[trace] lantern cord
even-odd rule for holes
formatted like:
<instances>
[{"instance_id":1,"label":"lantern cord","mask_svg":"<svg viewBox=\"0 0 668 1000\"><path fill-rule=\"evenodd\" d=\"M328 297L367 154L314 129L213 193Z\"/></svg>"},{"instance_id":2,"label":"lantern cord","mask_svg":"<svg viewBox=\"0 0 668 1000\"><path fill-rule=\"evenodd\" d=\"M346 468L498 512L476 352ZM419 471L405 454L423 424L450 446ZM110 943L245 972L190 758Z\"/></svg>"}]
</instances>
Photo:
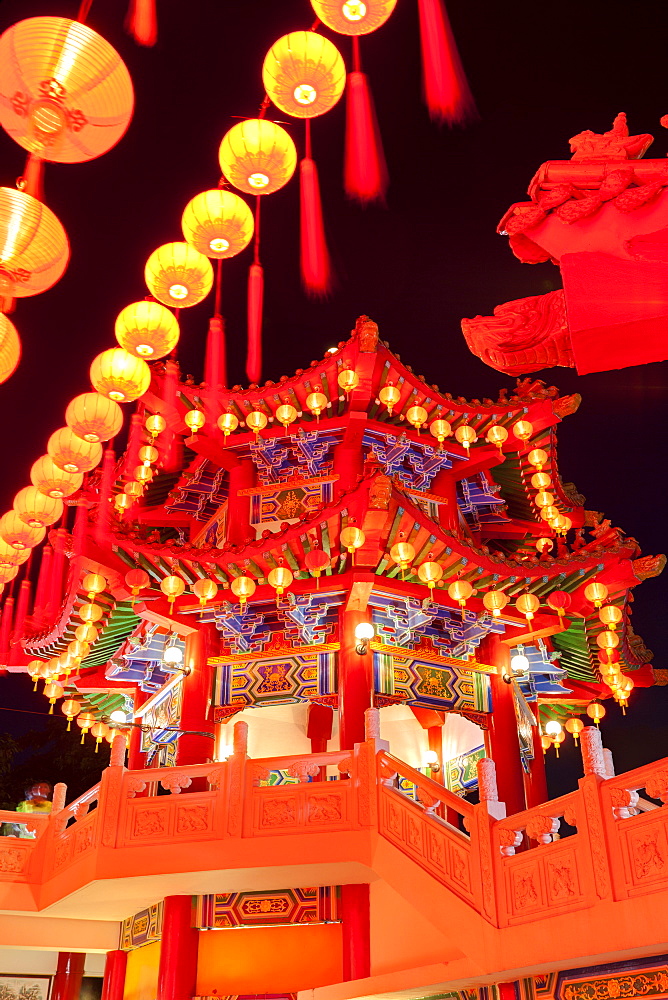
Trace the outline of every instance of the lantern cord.
<instances>
[{"instance_id":1,"label":"lantern cord","mask_svg":"<svg viewBox=\"0 0 668 1000\"><path fill-rule=\"evenodd\" d=\"M221 317L222 282L222 257L217 260L215 283L214 317Z\"/></svg>"},{"instance_id":2,"label":"lantern cord","mask_svg":"<svg viewBox=\"0 0 668 1000\"><path fill-rule=\"evenodd\" d=\"M85 23L91 8L93 0L81 0L76 20L82 23Z\"/></svg>"},{"instance_id":3,"label":"lantern cord","mask_svg":"<svg viewBox=\"0 0 668 1000\"><path fill-rule=\"evenodd\" d=\"M352 36L353 72L361 72L361 66L360 45L359 36Z\"/></svg>"},{"instance_id":4,"label":"lantern cord","mask_svg":"<svg viewBox=\"0 0 668 1000\"><path fill-rule=\"evenodd\" d=\"M264 118L271 102L269 95L265 93L265 95L259 109L257 118L258 116L259 120Z\"/></svg>"},{"instance_id":5,"label":"lantern cord","mask_svg":"<svg viewBox=\"0 0 668 1000\"><path fill-rule=\"evenodd\" d=\"M425 99L432 119L451 124L460 124L477 117L475 105L460 58L443 0L418 0L419 23L423 65L423 79Z\"/></svg>"},{"instance_id":6,"label":"lantern cord","mask_svg":"<svg viewBox=\"0 0 668 1000\"><path fill-rule=\"evenodd\" d=\"M246 367L246 373L250 383L258 383L261 375L262 355L262 320L264 289L264 274L262 266L256 260L249 269L247 309L248 341Z\"/></svg>"},{"instance_id":7,"label":"lantern cord","mask_svg":"<svg viewBox=\"0 0 668 1000\"><path fill-rule=\"evenodd\" d=\"M37 199L39 201L43 201L43 190L44 160L35 154L30 153L26 160L23 176L18 179L17 186L21 190Z\"/></svg>"},{"instance_id":8,"label":"lantern cord","mask_svg":"<svg viewBox=\"0 0 668 1000\"><path fill-rule=\"evenodd\" d=\"M254 226L254 264L260 264L260 258L259 254L260 250L260 242L261 200L261 196L257 194L256 199Z\"/></svg>"}]
</instances>

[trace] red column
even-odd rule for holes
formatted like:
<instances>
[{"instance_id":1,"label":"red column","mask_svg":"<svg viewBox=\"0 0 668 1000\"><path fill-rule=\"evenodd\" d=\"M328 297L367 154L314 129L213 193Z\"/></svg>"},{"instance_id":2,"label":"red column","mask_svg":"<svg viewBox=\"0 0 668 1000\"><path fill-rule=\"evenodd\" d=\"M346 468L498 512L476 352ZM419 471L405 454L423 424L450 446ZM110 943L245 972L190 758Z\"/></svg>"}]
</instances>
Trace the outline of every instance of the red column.
<instances>
[{"instance_id":1,"label":"red column","mask_svg":"<svg viewBox=\"0 0 668 1000\"><path fill-rule=\"evenodd\" d=\"M343 941L343 980L348 981L370 977L370 893L368 884L354 884L341 886L342 937Z\"/></svg>"},{"instance_id":2,"label":"red column","mask_svg":"<svg viewBox=\"0 0 668 1000\"><path fill-rule=\"evenodd\" d=\"M190 672L184 677L182 688L182 704L180 729L210 733L213 738L215 726L209 717L212 682L212 670L207 661L209 656L215 655L218 645L216 628L212 625L202 625L197 632L193 632L186 637L184 668ZM213 758L215 744L214 739L201 735L184 735L179 738L176 755L176 765L201 764Z\"/></svg>"},{"instance_id":3,"label":"red column","mask_svg":"<svg viewBox=\"0 0 668 1000\"><path fill-rule=\"evenodd\" d=\"M121 950L115 950L107 953L106 957L103 984L102 989L101 1000L123 1000L127 960L127 953Z\"/></svg>"},{"instance_id":4,"label":"red column","mask_svg":"<svg viewBox=\"0 0 668 1000\"><path fill-rule=\"evenodd\" d=\"M541 742L539 726L532 726L534 759L529 764L530 769L528 775L525 771L524 778L527 807L531 808L547 801L549 797L545 769L545 757ZM535 710L536 716L539 710L536 704Z\"/></svg>"},{"instance_id":5,"label":"red column","mask_svg":"<svg viewBox=\"0 0 668 1000\"><path fill-rule=\"evenodd\" d=\"M255 531L250 522L250 496L239 496L239 490L250 488L255 485L255 469L252 461L246 460L241 462L230 470L229 479L227 541L232 544L244 544L248 538L255 538Z\"/></svg>"},{"instance_id":6,"label":"red column","mask_svg":"<svg viewBox=\"0 0 668 1000\"><path fill-rule=\"evenodd\" d=\"M339 690L339 735L340 749L352 749L355 743L362 743L365 739L364 713L372 704L373 671L371 651L361 656L356 651L357 641L354 635L356 624L370 620L367 612L342 609L340 613Z\"/></svg>"},{"instance_id":7,"label":"red column","mask_svg":"<svg viewBox=\"0 0 668 1000\"><path fill-rule=\"evenodd\" d=\"M53 987L50 1000L78 1000L80 992L84 969L86 953L60 952L58 956L57 969L53 982Z\"/></svg>"},{"instance_id":8,"label":"red column","mask_svg":"<svg viewBox=\"0 0 668 1000\"><path fill-rule=\"evenodd\" d=\"M53 557L53 550L50 544L44 544L42 551L34 605L33 613L39 622L45 614L49 596L51 576L51 569Z\"/></svg>"},{"instance_id":9,"label":"red column","mask_svg":"<svg viewBox=\"0 0 668 1000\"><path fill-rule=\"evenodd\" d=\"M192 896L169 896L164 899L163 922L158 977L157 1000L191 1000L196 991L196 983L198 948L198 931L192 927Z\"/></svg>"},{"instance_id":10,"label":"red column","mask_svg":"<svg viewBox=\"0 0 668 1000\"><path fill-rule=\"evenodd\" d=\"M439 516L441 526L448 530L457 531L459 526L458 521L459 520L456 489L456 482L452 470L441 470L436 474L430 488L430 492L446 499L447 503L441 506Z\"/></svg>"},{"instance_id":11,"label":"red column","mask_svg":"<svg viewBox=\"0 0 668 1000\"><path fill-rule=\"evenodd\" d=\"M481 661L499 667L499 673L490 675L493 709L489 730L489 745L491 757L495 761L499 799L504 802L509 815L525 809L524 773L521 761L513 689L513 685L505 682L502 675L510 673L510 657L509 648L501 642L499 636L491 633L481 642L478 653Z\"/></svg>"},{"instance_id":12,"label":"red column","mask_svg":"<svg viewBox=\"0 0 668 1000\"><path fill-rule=\"evenodd\" d=\"M146 764L146 759L144 754L141 749L142 741L142 732L139 726L131 728L128 756L128 770L140 770L145 768ZM134 710L138 710L148 698L148 693L143 691L137 686L134 695Z\"/></svg>"}]
</instances>

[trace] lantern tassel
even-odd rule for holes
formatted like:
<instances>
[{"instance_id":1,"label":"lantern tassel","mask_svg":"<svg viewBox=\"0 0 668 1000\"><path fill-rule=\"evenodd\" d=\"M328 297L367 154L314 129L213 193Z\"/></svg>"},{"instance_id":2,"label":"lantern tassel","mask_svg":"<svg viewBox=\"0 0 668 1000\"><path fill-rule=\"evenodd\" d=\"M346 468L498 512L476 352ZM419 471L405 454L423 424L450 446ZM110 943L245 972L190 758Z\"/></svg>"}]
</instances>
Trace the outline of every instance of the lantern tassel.
<instances>
[{"instance_id":1,"label":"lantern tassel","mask_svg":"<svg viewBox=\"0 0 668 1000\"><path fill-rule=\"evenodd\" d=\"M165 363L165 372L163 384L163 400L165 404L165 411L164 415L168 425L160 437L160 450L162 458L162 466L165 472L175 471L181 467L180 459L181 455L181 440L170 427L170 422L173 418L176 410L179 370L178 364L169 357Z\"/></svg>"},{"instance_id":2,"label":"lantern tassel","mask_svg":"<svg viewBox=\"0 0 668 1000\"><path fill-rule=\"evenodd\" d=\"M388 173L372 95L366 74L358 71L348 73L347 84L346 130L345 140L344 183L346 194L351 198L363 203L384 200L388 184Z\"/></svg>"},{"instance_id":3,"label":"lantern tassel","mask_svg":"<svg viewBox=\"0 0 668 1000\"><path fill-rule=\"evenodd\" d=\"M461 123L476 117L475 105L460 58L443 0L418 0L419 21L423 63L423 77L425 98L431 117L436 120L446 122L451 125Z\"/></svg>"},{"instance_id":4,"label":"lantern tassel","mask_svg":"<svg viewBox=\"0 0 668 1000\"><path fill-rule=\"evenodd\" d=\"M157 20L155 0L131 0L126 19L125 25L126 29L132 36L138 44L145 46L154 46L157 40Z\"/></svg>"},{"instance_id":5,"label":"lantern tassel","mask_svg":"<svg viewBox=\"0 0 668 1000\"><path fill-rule=\"evenodd\" d=\"M143 417L141 413L135 412L132 417L129 431L124 472L125 477L129 479L133 479L136 466L139 464L139 450L143 443Z\"/></svg>"},{"instance_id":6,"label":"lantern tassel","mask_svg":"<svg viewBox=\"0 0 668 1000\"><path fill-rule=\"evenodd\" d=\"M227 383L226 374L226 351L224 321L219 314L210 319L206 346L205 367L205 383L211 388L217 389L226 388Z\"/></svg>"},{"instance_id":7,"label":"lantern tassel","mask_svg":"<svg viewBox=\"0 0 668 1000\"><path fill-rule=\"evenodd\" d=\"M315 297L324 296L329 292L331 283L331 271L329 254L326 242L317 168L315 162L308 156L300 161L300 252L302 282L307 293Z\"/></svg>"},{"instance_id":8,"label":"lantern tassel","mask_svg":"<svg viewBox=\"0 0 668 1000\"><path fill-rule=\"evenodd\" d=\"M106 447L104 454L100 484L97 518L95 532L95 541L101 547L108 541L110 533L110 504L114 478L115 456L113 448Z\"/></svg>"},{"instance_id":9,"label":"lantern tassel","mask_svg":"<svg viewBox=\"0 0 668 1000\"><path fill-rule=\"evenodd\" d=\"M250 383L259 383L261 375L262 357L262 322L264 287L264 274L262 266L258 263L253 263L249 270L247 308L248 342L247 350L246 373Z\"/></svg>"}]
</instances>

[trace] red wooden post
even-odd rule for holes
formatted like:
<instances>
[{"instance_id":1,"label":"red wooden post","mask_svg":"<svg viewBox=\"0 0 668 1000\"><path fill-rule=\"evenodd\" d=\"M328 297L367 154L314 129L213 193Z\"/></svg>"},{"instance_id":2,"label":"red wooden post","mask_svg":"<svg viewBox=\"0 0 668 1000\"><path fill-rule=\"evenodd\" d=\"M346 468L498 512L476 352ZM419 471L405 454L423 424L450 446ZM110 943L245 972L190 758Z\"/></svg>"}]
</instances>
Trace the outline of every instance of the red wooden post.
<instances>
[{"instance_id":1,"label":"red wooden post","mask_svg":"<svg viewBox=\"0 0 668 1000\"><path fill-rule=\"evenodd\" d=\"M60 952L58 956L57 969L53 982L53 987L50 1000L78 1000L82 981L86 956L84 952Z\"/></svg>"},{"instance_id":2,"label":"red wooden post","mask_svg":"<svg viewBox=\"0 0 668 1000\"><path fill-rule=\"evenodd\" d=\"M496 764L497 781L500 801L505 802L508 815L521 811L525 808L524 773L521 761L517 724L512 684L507 684L503 678L503 673L490 674L493 709L490 719L489 738L490 755ZM510 673L510 660L509 649L500 640L499 636L491 633L480 643L479 656L482 662L495 666L505 673Z\"/></svg>"},{"instance_id":3,"label":"red wooden post","mask_svg":"<svg viewBox=\"0 0 668 1000\"><path fill-rule=\"evenodd\" d=\"M107 953L106 957L103 984L102 989L101 1000L123 1000L127 960L127 953L121 950L115 950Z\"/></svg>"},{"instance_id":4,"label":"red wooden post","mask_svg":"<svg viewBox=\"0 0 668 1000\"><path fill-rule=\"evenodd\" d=\"M368 884L354 884L341 886L341 899L343 946L343 980L348 981L367 978L370 974L370 893Z\"/></svg>"},{"instance_id":5,"label":"red wooden post","mask_svg":"<svg viewBox=\"0 0 668 1000\"><path fill-rule=\"evenodd\" d=\"M355 628L358 624L369 620L368 613L356 610L341 609L340 616L339 689L339 740L341 749L352 749L355 743L362 743L365 739L364 712L372 706L372 695L373 679L371 650L361 656L356 650L359 641L355 638Z\"/></svg>"},{"instance_id":6,"label":"red wooden post","mask_svg":"<svg viewBox=\"0 0 668 1000\"><path fill-rule=\"evenodd\" d=\"M527 807L531 808L547 801L549 797L548 792L545 768L545 757L541 742L539 726L537 725L532 727L534 759L529 762L529 773L524 774ZM539 710L536 705L536 715Z\"/></svg>"},{"instance_id":7,"label":"red wooden post","mask_svg":"<svg viewBox=\"0 0 668 1000\"><path fill-rule=\"evenodd\" d=\"M131 728L128 756L128 763L127 765L129 770L137 770L144 769L146 765L144 754L141 749L142 741L142 731L137 725ZM141 706L149 697L148 693L143 691L137 686L134 693L134 711L137 711Z\"/></svg>"},{"instance_id":8,"label":"red wooden post","mask_svg":"<svg viewBox=\"0 0 668 1000\"><path fill-rule=\"evenodd\" d=\"M196 990L197 959L198 951L198 930L192 927L192 896L175 895L164 898L163 925L158 975L157 1000L192 1000Z\"/></svg>"},{"instance_id":9,"label":"red wooden post","mask_svg":"<svg viewBox=\"0 0 668 1000\"><path fill-rule=\"evenodd\" d=\"M250 523L250 496L239 496L239 491L253 487L255 483L255 469L253 463L247 459L230 469L229 478L227 541L232 544L244 544L248 538L255 538L255 532Z\"/></svg>"},{"instance_id":10,"label":"red wooden post","mask_svg":"<svg viewBox=\"0 0 668 1000\"><path fill-rule=\"evenodd\" d=\"M184 662L184 669L191 671L184 677L180 729L215 734L215 725L209 717L211 690L211 668L207 662L209 655L214 655L217 648L217 632L214 625L203 625L195 632L189 634L186 638ZM201 764L214 757L214 739L203 735L191 735L185 734L179 738L176 755L176 765Z\"/></svg>"}]
</instances>

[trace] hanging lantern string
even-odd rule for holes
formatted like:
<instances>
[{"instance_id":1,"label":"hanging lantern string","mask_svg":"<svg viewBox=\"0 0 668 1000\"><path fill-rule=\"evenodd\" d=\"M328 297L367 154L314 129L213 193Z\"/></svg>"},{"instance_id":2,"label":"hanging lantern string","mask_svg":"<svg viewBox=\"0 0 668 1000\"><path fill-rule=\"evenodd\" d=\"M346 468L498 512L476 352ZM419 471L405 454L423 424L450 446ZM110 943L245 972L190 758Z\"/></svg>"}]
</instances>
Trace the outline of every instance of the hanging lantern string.
<instances>
[{"instance_id":1,"label":"hanging lantern string","mask_svg":"<svg viewBox=\"0 0 668 1000\"><path fill-rule=\"evenodd\" d=\"M352 50L353 72L361 72L361 58L359 36L355 35L352 38Z\"/></svg>"},{"instance_id":2,"label":"hanging lantern string","mask_svg":"<svg viewBox=\"0 0 668 1000\"><path fill-rule=\"evenodd\" d=\"M216 267L215 284L214 318L221 318L222 283L222 258L218 258Z\"/></svg>"},{"instance_id":3,"label":"hanging lantern string","mask_svg":"<svg viewBox=\"0 0 668 1000\"><path fill-rule=\"evenodd\" d=\"M254 227L253 260L254 264L260 264L260 230L261 212L260 208L261 204L261 195L256 195Z\"/></svg>"}]
</instances>

